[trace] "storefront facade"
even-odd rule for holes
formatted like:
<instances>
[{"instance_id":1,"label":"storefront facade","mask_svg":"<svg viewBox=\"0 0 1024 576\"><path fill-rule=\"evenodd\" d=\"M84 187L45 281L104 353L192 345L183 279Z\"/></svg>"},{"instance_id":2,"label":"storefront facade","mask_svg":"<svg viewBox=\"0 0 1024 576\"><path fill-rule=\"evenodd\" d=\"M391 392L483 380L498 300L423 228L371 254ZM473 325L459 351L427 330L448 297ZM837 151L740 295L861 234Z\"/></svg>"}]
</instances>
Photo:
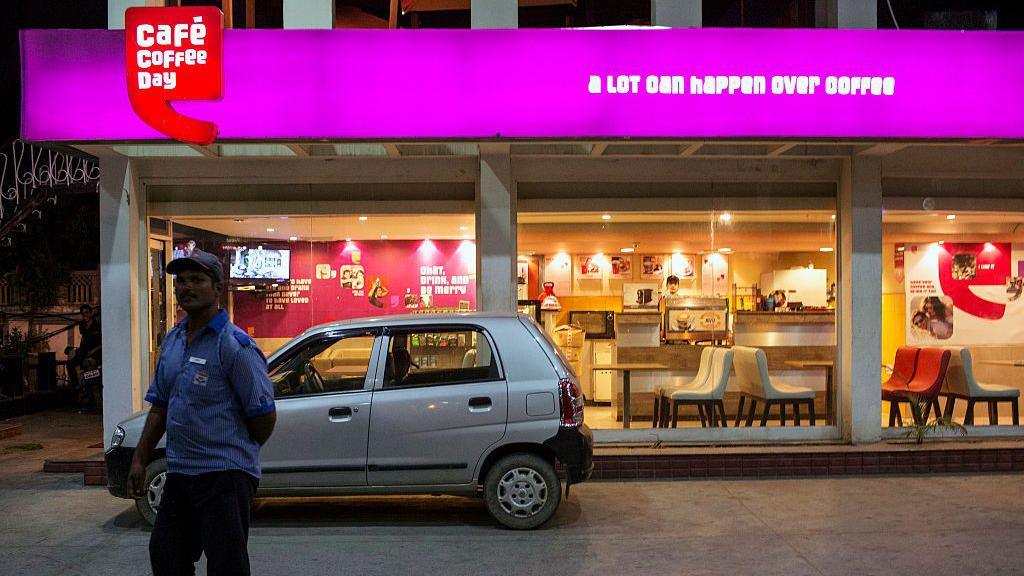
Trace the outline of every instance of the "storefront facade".
<instances>
[{"instance_id":1,"label":"storefront facade","mask_svg":"<svg viewBox=\"0 0 1024 576\"><path fill-rule=\"evenodd\" d=\"M175 103L180 113L217 122L221 135L211 146L169 142L137 117L124 93L124 35L111 32L28 32L22 36L26 82L23 137L71 145L100 158L103 322L107 346L104 359L106 428L144 408L142 400L162 335L178 318L163 265L176 253L196 247L219 253L233 276L225 307L268 352L315 323L381 314L536 308L553 291L560 309L536 313L549 332L574 321L590 327L582 346L564 342L589 397L588 420L602 442L874 442L899 432L884 425L881 370L903 345L970 347L979 361L1011 361L977 370L981 377L1011 386L1024 341L1009 330L1016 304L1005 295L1021 275L1020 222L1024 109L1012 103L1024 85L1019 34L800 30L288 31L226 31L222 100ZM736 368L715 393L728 426L702 426L693 405L671 406L677 421L652 427L655 401L673 402L672 390L697 375L706 345L732 349L735 369L743 348L763 350L769 382L786 400L765 414ZM598 368L617 362L663 365L632 377L628 394L621 371ZM971 435L1020 434L1019 426L971 426ZM86 87L69 95L56 89L69 81ZM401 57L406 73L381 70ZM420 363L438 361L425 345ZM970 295L990 303L973 311Z\"/></svg>"}]
</instances>

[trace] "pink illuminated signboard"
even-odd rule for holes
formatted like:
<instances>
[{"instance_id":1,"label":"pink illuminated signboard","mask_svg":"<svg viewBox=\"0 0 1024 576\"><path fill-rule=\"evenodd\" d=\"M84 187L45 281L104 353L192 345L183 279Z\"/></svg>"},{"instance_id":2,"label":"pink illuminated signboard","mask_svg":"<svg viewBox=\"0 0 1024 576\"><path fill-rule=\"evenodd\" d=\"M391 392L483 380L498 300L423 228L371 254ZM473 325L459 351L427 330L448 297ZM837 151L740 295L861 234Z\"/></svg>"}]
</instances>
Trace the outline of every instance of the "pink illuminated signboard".
<instances>
[{"instance_id":1,"label":"pink illuminated signboard","mask_svg":"<svg viewBox=\"0 0 1024 576\"><path fill-rule=\"evenodd\" d=\"M256 139L693 137L1024 138L1024 33L996 32L764 29L528 30L225 30L223 36L223 96L218 100L174 103L181 115L213 121L220 129L219 139ZM125 81L125 32L101 30L28 30L21 33L23 73L22 137L35 141L154 140L167 138L137 118L129 103Z\"/></svg>"}]
</instances>

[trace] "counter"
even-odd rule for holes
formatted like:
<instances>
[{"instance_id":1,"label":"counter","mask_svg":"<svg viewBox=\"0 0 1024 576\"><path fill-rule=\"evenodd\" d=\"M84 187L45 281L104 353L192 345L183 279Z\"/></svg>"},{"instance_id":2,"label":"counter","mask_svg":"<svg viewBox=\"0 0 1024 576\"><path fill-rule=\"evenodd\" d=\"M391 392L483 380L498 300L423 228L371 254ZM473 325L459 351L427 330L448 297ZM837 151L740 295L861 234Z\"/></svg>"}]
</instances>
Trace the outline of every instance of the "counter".
<instances>
[{"instance_id":1,"label":"counter","mask_svg":"<svg viewBox=\"0 0 1024 576\"><path fill-rule=\"evenodd\" d=\"M761 347L784 347L823 346L835 347L836 341L835 311L830 310L817 312L752 312L740 311L735 314L733 328L735 345Z\"/></svg>"}]
</instances>

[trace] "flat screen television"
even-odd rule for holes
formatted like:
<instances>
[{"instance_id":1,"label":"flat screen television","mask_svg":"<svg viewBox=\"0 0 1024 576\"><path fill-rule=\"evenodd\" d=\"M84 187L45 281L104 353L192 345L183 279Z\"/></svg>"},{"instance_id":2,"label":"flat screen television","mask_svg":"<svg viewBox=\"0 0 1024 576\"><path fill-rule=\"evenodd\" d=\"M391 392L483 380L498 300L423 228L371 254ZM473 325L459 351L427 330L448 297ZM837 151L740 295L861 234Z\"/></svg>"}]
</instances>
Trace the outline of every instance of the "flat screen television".
<instances>
[{"instance_id":1,"label":"flat screen television","mask_svg":"<svg viewBox=\"0 0 1024 576\"><path fill-rule=\"evenodd\" d=\"M231 255L229 278L237 280L286 280L290 278L290 249L266 248L259 246L253 248L241 246L235 247Z\"/></svg>"}]
</instances>

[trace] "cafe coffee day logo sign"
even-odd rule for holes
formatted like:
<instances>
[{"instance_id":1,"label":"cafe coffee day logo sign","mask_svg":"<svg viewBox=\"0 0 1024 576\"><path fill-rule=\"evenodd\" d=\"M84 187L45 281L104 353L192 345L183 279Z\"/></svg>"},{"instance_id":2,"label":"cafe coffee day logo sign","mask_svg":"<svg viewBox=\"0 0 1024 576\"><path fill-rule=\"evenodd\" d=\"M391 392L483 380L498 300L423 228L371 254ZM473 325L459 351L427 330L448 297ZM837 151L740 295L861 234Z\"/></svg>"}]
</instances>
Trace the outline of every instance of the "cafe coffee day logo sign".
<instances>
[{"instance_id":1,"label":"cafe coffee day logo sign","mask_svg":"<svg viewBox=\"0 0 1024 576\"><path fill-rule=\"evenodd\" d=\"M177 100L212 100L220 98L222 93L222 49L223 41L222 12L216 7L172 7L168 8L129 8L125 15L126 72L129 98L132 109L147 124L165 135L183 142L207 145L215 140L218 130L214 123L185 116L172 109L171 102Z\"/></svg>"}]
</instances>

